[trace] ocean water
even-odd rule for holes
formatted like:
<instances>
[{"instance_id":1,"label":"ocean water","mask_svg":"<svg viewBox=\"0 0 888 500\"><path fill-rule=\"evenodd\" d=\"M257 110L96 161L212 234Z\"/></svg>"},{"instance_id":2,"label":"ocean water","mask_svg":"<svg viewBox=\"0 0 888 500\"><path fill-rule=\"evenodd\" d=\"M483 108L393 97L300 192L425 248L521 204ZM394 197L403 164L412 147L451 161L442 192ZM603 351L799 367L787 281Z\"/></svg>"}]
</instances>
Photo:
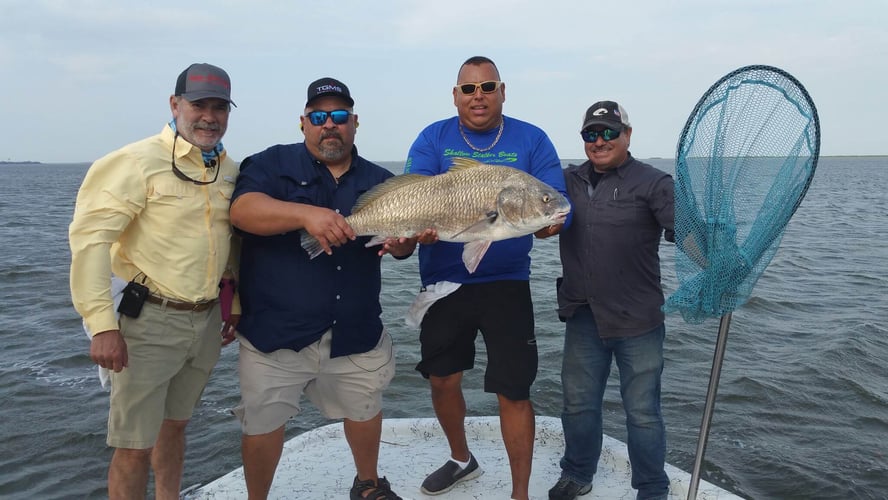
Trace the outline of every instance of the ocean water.
<instances>
[{"instance_id":1,"label":"ocean water","mask_svg":"<svg viewBox=\"0 0 888 500\"><path fill-rule=\"evenodd\" d=\"M888 498L888 279L888 157L837 157L823 158L804 202L787 228L779 251L758 284L750 301L733 315L703 470L703 478L745 497L759 499ZM88 343L69 297L67 232L78 187L89 165L85 164L0 165L0 342L5 352L0 374L0 499L103 498L110 451L104 444L107 400L88 355ZM662 402L668 431L668 462L688 471L692 467L718 327L716 318L701 325L686 325L678 314L667 317L666 363ZM228 346L190 423L183 487L205 483L241 465L239 427L228 411L237 403L236 346ZM383 306L385 319L397 345L398 373L385 398L385 414L390 417L433 416L427 384L413 368L418 359L418 332L404 326L403 316L419 287L414 257L402 262L384 259ZM532 396L538 415L560 415L560 366L563 325L555 317L554 282L560 271L555 238L535 242L532 279L541 366ZM477 367L464 378L470 415L495 415L496 399L482 391L483 354ZM624 419L614 376L606 396L605 431L614 438L625 440ZM288 437L328 422L308 403L303 414L289 424ZM666 291L676 286L672 263L674 248L666 243L661 250ZM650 163L672 172L672 161L656 159ZM400 163L382 163L399 172Z\"/></svg>"}]
</instances>

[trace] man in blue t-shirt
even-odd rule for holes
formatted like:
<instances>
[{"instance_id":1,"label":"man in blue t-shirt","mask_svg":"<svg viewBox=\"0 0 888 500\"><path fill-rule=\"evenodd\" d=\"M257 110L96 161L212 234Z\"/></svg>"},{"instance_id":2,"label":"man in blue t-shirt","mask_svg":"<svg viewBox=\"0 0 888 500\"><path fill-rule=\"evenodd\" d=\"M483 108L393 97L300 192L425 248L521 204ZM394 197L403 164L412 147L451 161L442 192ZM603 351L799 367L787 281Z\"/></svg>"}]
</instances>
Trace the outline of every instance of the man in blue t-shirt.
<instances>
[{"instance_id":1,"label":"man in blue t-shirt","mask_svg":"<svg viewBox=\"0 0 888 500\"><path fill-rule=\"evenodd\" d=\"M382 423L381 395L395 373L393 344L380 319L380 257L387 252L400 259L413 253L415 240L389 238L382 249L364 247L369 237L358 238L345 220L359 196L394 174L358 156L354 141L358 122L353 100L346 85L329 77L310 84L304 113L300 120L305 139L304 143L273 146L244 160L232 198L231 221L243 234L240 281L242 320L238 325L241 402L234 412L241 421L244 472L249 498L267 498L283 446L285 422L299 412L302 393L328 418L341 419L357 470L350 494L352 500L368 497L391 500L400 499L376 470ZM312 259L300 247L300 229L317 239L326 253Z\"/></svg>"},{"instance_id":2,"label":"man in blue t-shirt","mask_svg":"<svg viewBox=\"0 0 888 500\"><path fill-rule=\"evenodd\" d=\"M416 369L430 381L433 406L449 443L451 455L445 464L426 478L421 488L424 493L434 495L449 491L456 483L479 476L482 471L469 449L464 430L466 407L461 388L463 371L473 368L477 331L481 331L487 347L488 361L484 385L485 391L497 394L502 432L512 472L512 499L527 499L535 426L533 408L529 398L530 388L536 377L538 360L529 282L531 235L492 243L476 270L469 274L462 260L462 244L438 241L434 230L428 230L420 236L419 262L422 284L427 293L436 293L439 297L421 319L421 360ZM545 133L538 127L502 114L505 86L493 61L485 57L471 57L461 67L452 93L458 116L433 123L421 132L409 150L405 173L435 175L447 172L454 158L470 158L486 163L510 166L525 171L567 195L560 162L553 145ZM535 234L541 239L558 233L561 225L544 228Z\"/></svg>"}]
</instances>

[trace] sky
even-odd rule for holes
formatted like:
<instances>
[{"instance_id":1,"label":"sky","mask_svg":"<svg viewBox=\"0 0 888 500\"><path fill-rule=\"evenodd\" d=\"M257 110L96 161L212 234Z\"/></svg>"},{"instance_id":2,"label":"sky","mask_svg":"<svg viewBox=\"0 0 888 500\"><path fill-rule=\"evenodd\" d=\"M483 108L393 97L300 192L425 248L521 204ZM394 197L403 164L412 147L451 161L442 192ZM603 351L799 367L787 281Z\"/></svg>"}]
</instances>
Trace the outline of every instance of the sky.
<instances>
[{"instance_id":1,"label":"sky","mask_svg":"<svg viewBox=\"0 0 888 500\"><path fill-rule=\"evenodd\" d=\"M177 1L93 0L0 0L0 161L90 162L128 143L158 133L171 116L168 102L179 73L194 61L222 66L232 78L232 99L236 102L223 143L236 161L274 144L300 142L299 120L309 82L328 75L349 86L361 122L355 141L361 155L373 161L403 161L416 135L430 123L456 114L451 92L462 61L478 54L495 60L507 89L504 114L536 124L547 132L562 159L584 158L579 123L587 107L599 100L616 100L626 108L633 128L631 153L638 158L674 157L679 134L699 98L717 80L734 69L753 64L775 65L797 78L812 96L822 124L821 155L887 155L885 115L888 110L888 0L643 0L603 2L549 0L416 1L396 0L319 2L254 0Z\"/></svg>"}]
</instances>

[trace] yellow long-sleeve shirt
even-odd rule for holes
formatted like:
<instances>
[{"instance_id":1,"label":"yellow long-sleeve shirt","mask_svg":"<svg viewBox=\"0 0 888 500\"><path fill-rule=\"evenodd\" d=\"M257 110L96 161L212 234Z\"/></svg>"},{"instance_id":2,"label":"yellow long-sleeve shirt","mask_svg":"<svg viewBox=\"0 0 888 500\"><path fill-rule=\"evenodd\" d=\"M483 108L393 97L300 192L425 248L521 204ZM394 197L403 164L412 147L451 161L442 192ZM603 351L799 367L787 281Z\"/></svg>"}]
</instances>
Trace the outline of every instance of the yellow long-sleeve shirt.
<instances>
[{"instance_id":1,"label":"yellow long-sleeve shirt","mask_svg":"<svg viewBox=\"0 0 888 500\"><path fill-rule=\"evenodd\" d=\"M227 267L236 274L237 247L232 251L234 236L230 226L229 204L238 171L237 165L223 150L219 159L219 178L213 184L197 185L174 176L171 165L174 133L168 124L159 134L128 145L96 161L90 168L80 188L69 233L72 256L70 282L73 304L92 333L118 329L110 291L111 272L128 281L143 273L151 293L177 301L198 302L216 298L219 293L219 281ZM215 171L204 166L200 149L179 137L175 148L177 168L193 179L205 181L212 179ZM239 304L235 304L234 312L239 312Z\"/></svg>"}]
</instances>

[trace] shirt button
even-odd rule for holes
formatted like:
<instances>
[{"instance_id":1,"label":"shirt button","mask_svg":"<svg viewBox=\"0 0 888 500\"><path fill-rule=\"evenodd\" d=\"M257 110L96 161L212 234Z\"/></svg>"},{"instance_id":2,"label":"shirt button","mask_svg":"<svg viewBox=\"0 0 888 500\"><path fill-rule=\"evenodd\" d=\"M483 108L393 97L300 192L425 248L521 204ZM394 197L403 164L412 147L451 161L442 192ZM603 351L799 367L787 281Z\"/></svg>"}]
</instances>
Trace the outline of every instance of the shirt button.
<instances>
[{"instance_id":1,"label":"shirt button","mask_svg":"<svg viewBox=\"0 0 888 500\"><path fill-rule=\"evenodd\" d=\"M341 271L342 269L342 267L338 265L337 264L336 269L337 271Z\"/></svg>"},{"instance_id":2,"label":"shirt button","mask_svg":"<svg viewBox=\"0 0 888 500\"><path fill-rule=\"evenodd\" d=\"M340 300L341 298L341 296L340 295L336 295L336 300Z\"/></svg>"},{"instance_id":3,"label":"shirt button","mask_svg":"<svg viewBox=\"0 0 888 500\"><path fill-rule=\"evenodd\" d=\"M340 210L339 209L335 209L335 211L338 215L340 212Z\"/></svg>"}]
</instances>

